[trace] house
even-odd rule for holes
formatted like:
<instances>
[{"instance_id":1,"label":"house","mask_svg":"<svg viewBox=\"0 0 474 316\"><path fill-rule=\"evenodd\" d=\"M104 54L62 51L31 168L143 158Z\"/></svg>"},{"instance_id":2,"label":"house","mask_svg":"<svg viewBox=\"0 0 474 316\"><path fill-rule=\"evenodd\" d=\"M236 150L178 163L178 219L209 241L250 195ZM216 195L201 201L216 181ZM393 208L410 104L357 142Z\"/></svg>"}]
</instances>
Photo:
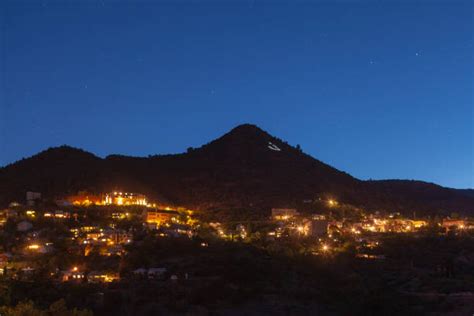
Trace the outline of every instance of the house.
<instances>
[{"instance_id":1,"label":"house","mask_svg":"<svg viewBox=\"0 0 474 316\"><path fill-rule=\"evenodd\" d=\"M133 271L133 273L134 275L145 276L147 275L147 269L143 268L139 268Z\"/></svg>"},{"instance_id":2,"label":"house","mask_svg":"<svg viewBox=\"0 0 474 316\"><path fill-rule=\"evenodd\" d=\"M17 231L21 232L25 232L31 229L32 229L33 226L31 222L26 221L22 221L17 224Z\"/></svg>"},{"instance_id":3,"label":"house","mask_svg":"<svg viewBox=\"0 0 474 316\"><path fill-rule=\"evenodd\" d=\"M170 221L174 218L175 218L180 214L176 211L160 210L147 210L145 213L145 219L146 223L151 224L161 225L162 224Z\"/></svg>"},{"instance_id":4,"label":"house","mask_svg":"<svg viewBox=\"0 0 474 316\"><path fill-rule=\"evenodd\" d=\"M163 279L168 269L164 268L151 268L147 269L143 268L139 268L133 271L134 275L151 279Z\"/></svg>"},{"instance_id":5,"label":"house","mask_svg":"<svg viewBox=\"0 0 474 316\"><path fill-rule=\"evenodd\" d=\"M309 235L312 236L322 236L327 235L329 222L328 220L311 220L309 224Z\"/></svg>"},{"instance_id":6,"label":"house","mask_svg":"<svg viewBox=\"0 0 474 316\"><path fill-rule=\"evenodd\" d=\"M449 219L443 219L442 226L443 227L447 229L450 229L454 227L458 229L463 229L467 227L466 222L465 220L457 219L451 219L447 218Z\"/></svg>"},{"instance_id":7,"label":"house","mask_svg":"<svg viewBox=\"0 0 474 316\"><path fill-rule=\"evenodd\" d=\"M68 207L74 205L71 202L65 199L58 199L56 200L55 201L56 205L58 205L60 207Z\"/></svg>"},{"instance_id":8,"label":"house","mask_svg":"<svg viewBox=\"0 0 474 316\"><path fill-rule=\"evenodd\" d=\"M66 200L69 204L86 206L93 205L101 205L102 203L102 199L100 195L98 195L84 191L80 191L77 195L67 196Z\"/></svg>"},{"instance_id":9,"label":"house","mask_svg":"<svg viewBox=\"0 0 474 316\"><path fill-rule=\"evenodd\" d=\"M124 254L123 248L120 244L116 244L114 245L106 246L102 246L100 249L100 254L106 256L113 256L115 255L120 256Z\"/></svg>"},{"instance_id":10,"label":"house","mask_svg":"<svg viewBox=\"0 0 474 316\"><path fill-rule=\"evenodd\" d=\"M61 272L62 276L62 282L71 282L69 281L78 282L84 280L85 276L84 272L79 271L76 267L72 269L64 271Z\"/></svg>"},{"instance_id":11,"label":"house","mask_svg":"<svg viewBox=\"0 0 474 316\"><path fill-rule=\"evenodd\" d=\"M11 260L12 256L10 253L0 253L0 265L3 265L7 263Z\"/></svg>"},{"instance_id":12,"label":"house","mask_svg":"<svg viewBox=\"0 0 474 316\"><path fill-rule=\"evenodd\" d=\"M33 192L29 191L27 192L26 193L26 201L28 206L33 206L35 205L37 201L41 200L41 193L37 192Z\"/></svg>"},{"instance_id":13,"label":"house","mask_svg":"<svg viewBox=\"0 0 474 316\"><path fill-rule=\"evenodd\" d=\"M0 212L0 226L2 226L6 223L7 219L5 212Z\"/></svg>"},{"instance_id":14,"label":"house","mask_svg":"<svg viewBox=\"0 0 474 316\"><path fill-rule=\"evenodd\" d=\"M143 206L147 205L147 198L145 195L137 193L121 192L110 192L112 193L107 193L102 201L102 204L107 205L116 205L120 206L127 205L143 205Z\"/></svg>"},{"instance_id":15,"label":"house","mask_svg":"<svg viewBox=\"0 0 474 316\"><path fill-rule=\"evenodd\" d=\"M34 242L28 245L27 245L24 251L25 254L44 254L52 252L54 249L52 243L36 243Z\"/></svg>"},{"instance_id":16,"label":"house","mask_svg":"<svg viewBox=\"0 0 474 316\"><path fill-rule=\"evenodd\" d=\"M286 220L299 215L298 211L296 209L282 208L272 208L271 212L273 220Z\"/></svg>"},{"instance_id":17,"label":"house","mask_svg":"<svg viewBox=\"0 0 474 316\"><path fill-rule=\"evenodd\" d=\"M412 224L414 228L419 228L424 227L428 225L428 222L427 221L419 220L414 220L413 219Z\"/></svg>"},{"instance_id":18,"label":"house","mask_svg":"<svg viewBox=\"0 0 474 316\"><path fill-rule=\"evenodd\" d=\"M119 276L118 273L109 273L97 271L91 271L87 276L87 281L90 283L108 283L112 282L117 281L119 280Z\"/></svg>"},{"instance_id":19,"label":"house","mask_svg":"<svg viewBox=\"0 0 474 316\"><path fill-rule=\"evenodd\" d=\"M54 214L54 217L57 218L62 219L66 218L70 218L70 214L71 213L60 210L56 210Z\"/></svg>"},{"instance_id":20,"label":"house","mask_svg":"<svg viewBox=\"0 0 474 316\"><path fill-rule=\"evenodd\" d=\"M152 268L148 269L148 274L147 272L148 278L153 279L162 279L167 271L167 269L165 268Z\"/></svg>"},{"instance_id":21,"label":"house","mask_svg":"<svg viewBox=\"0 0 474 316\"><path fill-rule=\"evenodd\" d=\"M128 244L132 242L133 240L133 235L130 233L124 230L120 229L105 229L104 234L105 237L110 241L116 244Z\"/></svg>"},{"instance_id":22,"label":"house","mask_svg":"<svg viewBox=\"0 0 474 316\"><path fill-rule=\"evenodd\" d=\"M13 218L18 216L18 211L13 209L6 209L4 212L4 216L7 218Z\"/></svg>"}]
</instances>

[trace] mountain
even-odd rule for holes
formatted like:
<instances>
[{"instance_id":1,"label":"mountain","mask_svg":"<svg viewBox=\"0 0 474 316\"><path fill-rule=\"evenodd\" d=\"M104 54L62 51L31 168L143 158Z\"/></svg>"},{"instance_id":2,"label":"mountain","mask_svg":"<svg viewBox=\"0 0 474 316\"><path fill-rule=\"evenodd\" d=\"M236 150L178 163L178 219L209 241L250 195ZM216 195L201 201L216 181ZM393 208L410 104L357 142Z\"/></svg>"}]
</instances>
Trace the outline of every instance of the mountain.
<instances>
[{"instance_id":1,"label":"mountain","mask_svg":"<svg viewBox=\"0 0 474 316\"><path fill-rule=\"evenodd\" d=\"M266 212L273 207L292 207L300 205L302 201L335 198L343 203L374 210L428 213L439 212L454 212L474 214L474 197L470 191L445 188L434 184L418 181L389 180L383 181L361 181L304 153L300 150L269 134L254 125L246 124L237 127L221 137L199 148L189 149L187 153L144 157L113 155L101 158L85 151L66 146L49 149L29 158L17 162L0 169L0 204L4 205L13 200L23 200L26 191L38 191L48 198L58 198L85 190L91 192L105 192L117 189L144 193L154 200L203 210L222 209L251 209L257 212Z\"/></svg>"}]
</instances>

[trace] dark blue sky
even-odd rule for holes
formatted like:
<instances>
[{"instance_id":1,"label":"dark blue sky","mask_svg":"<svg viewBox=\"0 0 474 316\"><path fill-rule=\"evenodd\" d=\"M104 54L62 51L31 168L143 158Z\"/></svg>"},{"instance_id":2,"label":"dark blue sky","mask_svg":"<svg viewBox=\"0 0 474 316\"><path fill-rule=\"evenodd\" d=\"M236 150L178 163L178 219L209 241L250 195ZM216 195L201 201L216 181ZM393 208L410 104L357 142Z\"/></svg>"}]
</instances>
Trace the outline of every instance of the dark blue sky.
<instances>
[{"instance_id":1,"label":"dark blue sky","mask_svg":"<svg viewBox=\"0 0 474 316\"><path fill-rule=\"evenodd\" d=\"M221 135L240 123L253 123L294 145L300 143L304 151L361 179L407 178L419 179L459 188L474 187L473 48L473 1L443 1L415 1L323 2L282 2L278 5L260 1L179 3L171 5L157 1L143 1L138 4L116 1L20 1L1 1L0 165L4 165L49 147L64 144L80 147L102 156L112 153L135 155L183 152L190 146L196 147Z\"/></svg>"}]
</instances>

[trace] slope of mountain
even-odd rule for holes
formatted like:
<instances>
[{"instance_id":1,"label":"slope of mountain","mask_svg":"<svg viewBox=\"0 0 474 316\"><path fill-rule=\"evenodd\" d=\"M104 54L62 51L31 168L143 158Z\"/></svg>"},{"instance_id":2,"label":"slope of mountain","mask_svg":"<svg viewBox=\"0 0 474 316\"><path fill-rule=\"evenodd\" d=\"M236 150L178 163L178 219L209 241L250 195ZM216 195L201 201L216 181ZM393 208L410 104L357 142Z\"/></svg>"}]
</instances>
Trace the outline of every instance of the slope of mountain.
<instances>
[{"instance_id":1,"label":"slope of mountain","mask_svg":"<svg viewBox=\"0 0 474 316\"><path fill-rule=\"evenodd\" d=\"M85 151L67 146L62 146L55 148L50 148L32 157L18 161L5 167L0 169L0 202L16 200L25 200L25 191L36 191L41 192L46 196L54 196L58 194L68 194L73 193L84 187L89 187L94 190L100 178L103 162L99 157Z\"/></svg>"},{"instance_id":2,"label":"slope of mountain","mask_svg":"<svg viewBox=\"0 0 474 316\"><path fill-rule=\"evenodd\" d=\"M362 181L317 160L253 125L245 124L237 127L221 137L201 147L182 154L151 156L147 158L112 155L103 159L81 150L65 146L50 149L0 169L0 203L4 205L13 200L22 200L27 190L42 192L45 197L61 197L82 190L101 192L117 189L142 192L154 199L200 209L239 208L248 208L266 212L272 207L288 207L298 205L303 200L328 197L334 197L346 203L371 209L429 212L436 211L474 213L474 197L463 192L423 182L394 180L380 181Z\"/></svg>"}]
</instances>

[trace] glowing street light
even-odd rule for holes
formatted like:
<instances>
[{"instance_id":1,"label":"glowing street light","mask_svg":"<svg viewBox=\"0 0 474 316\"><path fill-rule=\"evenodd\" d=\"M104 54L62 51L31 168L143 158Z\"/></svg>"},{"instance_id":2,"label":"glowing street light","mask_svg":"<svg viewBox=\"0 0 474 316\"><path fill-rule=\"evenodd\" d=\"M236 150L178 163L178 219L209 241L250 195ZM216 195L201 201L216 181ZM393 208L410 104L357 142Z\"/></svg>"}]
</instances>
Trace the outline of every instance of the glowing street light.
<instances>
[{"instance_id":1,"label":"glowing street light","mask_svg":"<svg viewBox=\"0 0 474 316\"><path fill-rule=\"evenodd\" d=\"M31 250L38 250L40 246L37 244L32 244L28 246L28 249Z\"/></svg>"}]
</instances>

